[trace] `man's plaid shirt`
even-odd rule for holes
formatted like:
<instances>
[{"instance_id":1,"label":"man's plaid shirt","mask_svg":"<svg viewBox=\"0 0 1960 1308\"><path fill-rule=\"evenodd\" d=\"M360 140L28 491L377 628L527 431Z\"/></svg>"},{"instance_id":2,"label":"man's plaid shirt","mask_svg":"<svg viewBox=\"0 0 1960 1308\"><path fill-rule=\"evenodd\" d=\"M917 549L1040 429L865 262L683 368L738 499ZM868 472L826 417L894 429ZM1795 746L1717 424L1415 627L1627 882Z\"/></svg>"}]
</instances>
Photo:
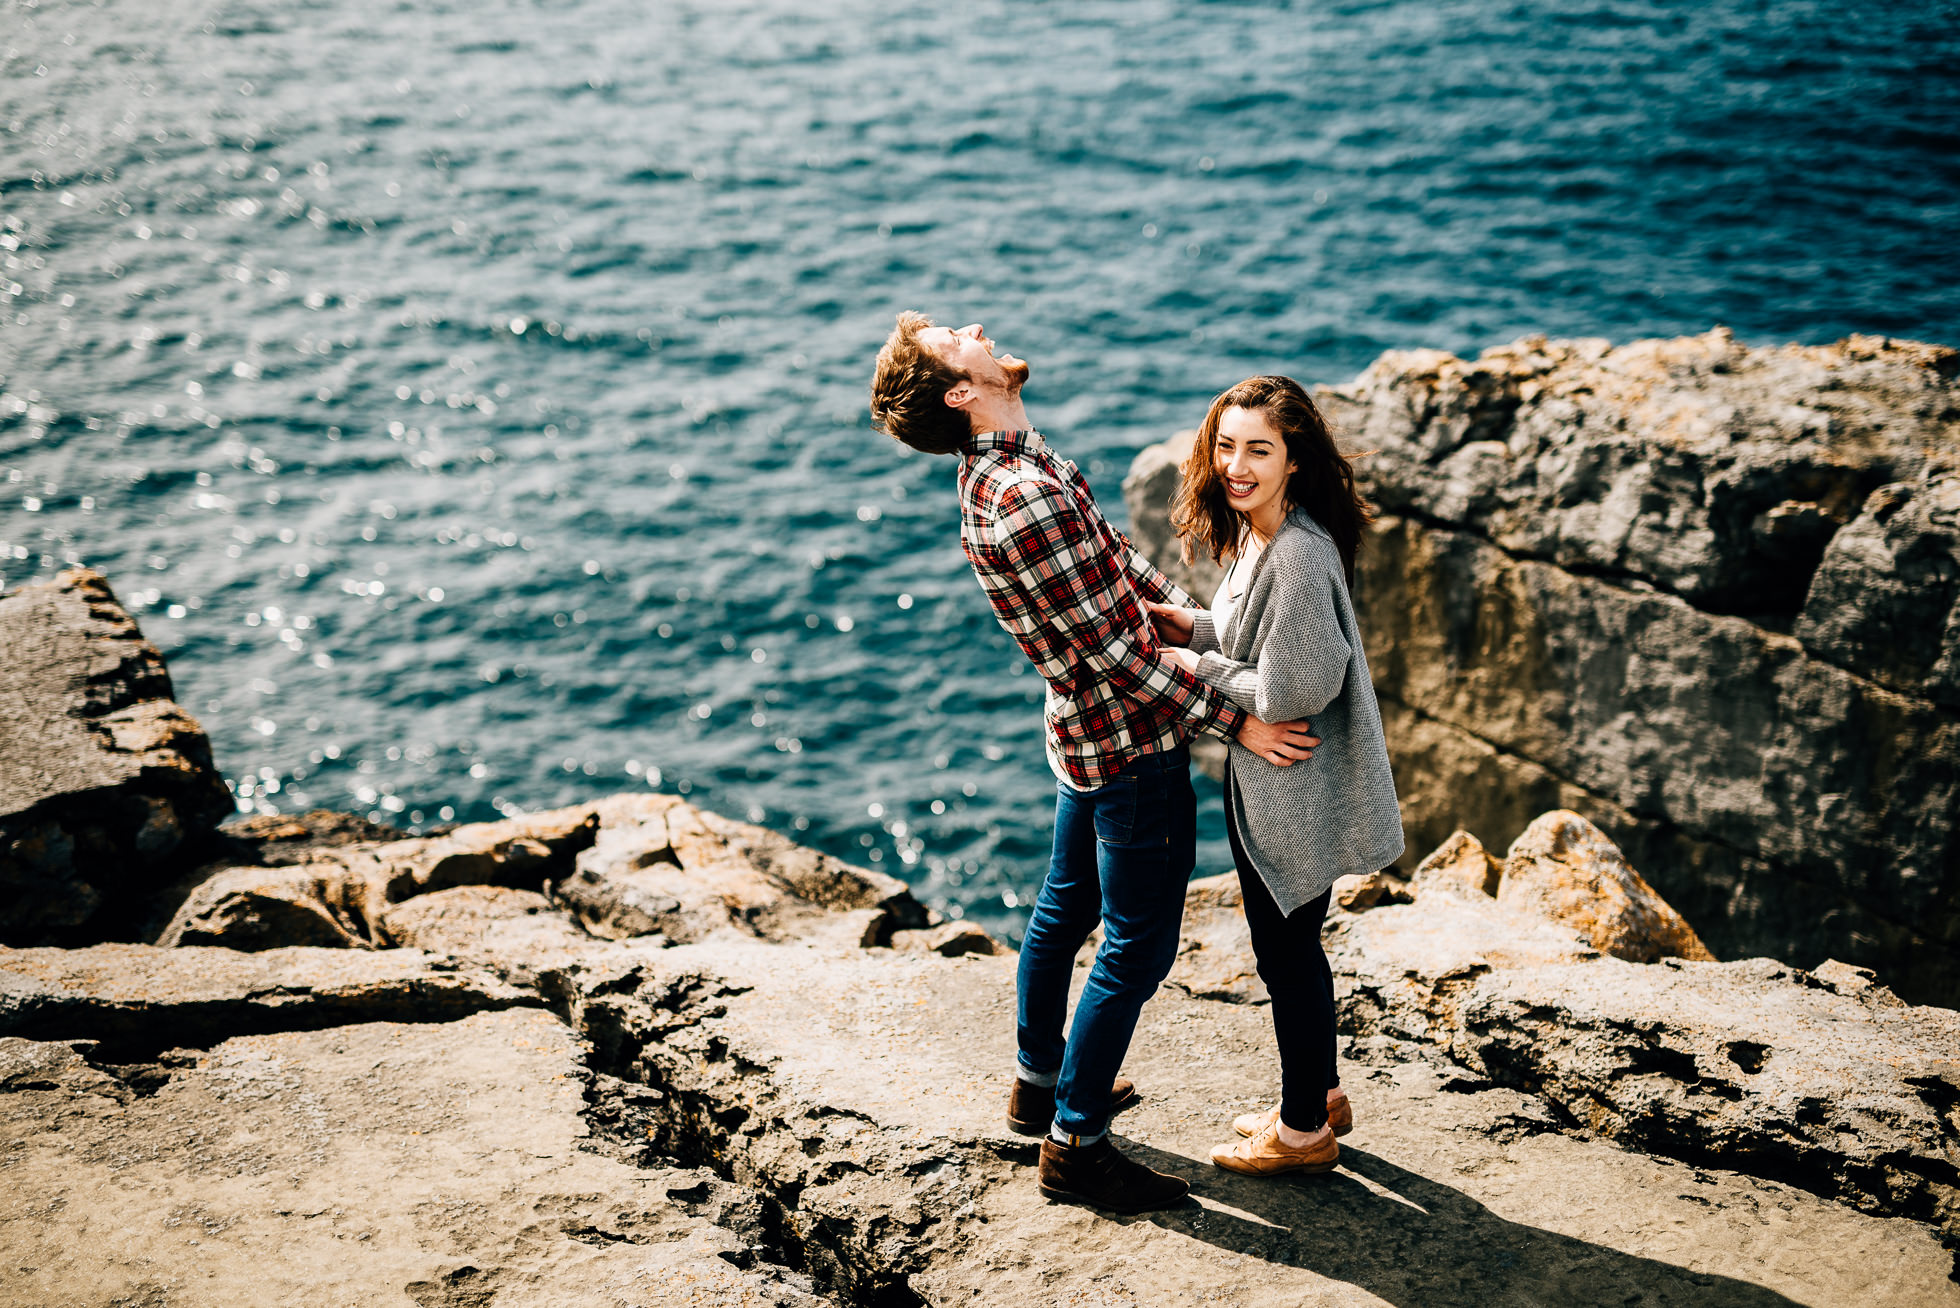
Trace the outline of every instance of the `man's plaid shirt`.
<instances>
[{"instance_id":1,"label":"man's plaid shirt","mask_svg":"<svg viewBox=\"0 0 1960 1308\"><path fill-rule=\"evenodd\" d=\"M963 448L959 476L962 546L1001 623L1049 685L1044 713L1049 761L1060 779L1078 789L1098 789L1137 756L1168 750L1201 730L1230 738L1244 715L1216 690L1162 656L1141 598L1188 607L1193 603L1104 519L1074 463L1058 459L1033 430L978 434Z\"/></svg>"}]
</instances>

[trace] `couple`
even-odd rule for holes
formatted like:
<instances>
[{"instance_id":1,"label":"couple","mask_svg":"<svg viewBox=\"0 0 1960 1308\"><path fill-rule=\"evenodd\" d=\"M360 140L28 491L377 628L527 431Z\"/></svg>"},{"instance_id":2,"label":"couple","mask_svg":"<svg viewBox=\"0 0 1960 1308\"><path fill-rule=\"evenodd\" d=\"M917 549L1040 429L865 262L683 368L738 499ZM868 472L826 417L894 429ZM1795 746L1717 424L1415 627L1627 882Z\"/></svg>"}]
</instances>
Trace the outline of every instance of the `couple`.
<instances>
[{"instance_id":1,"label":"couple","mask_svg":"<svg viewBox=\"0 0 1960 1308\"><path fill-rule=\"evenodd\" d=\"M1044 1194L1128 1214L1180 1203L1189 1185L1124 1156L1108 1137L1111 1116L1139 1098L1119 1072L1142 1005L1168 974L1177 951L1186 886L1195 861L1195 806L1185 741L1203 731L1230 741L1224 809L1260 974L1270 991L1281 1064L1281 1102L1233 1123L1243 1138L1211 1151L1214 1164L1251 1175L1332 1169L1353 1113L1338 1083L1331 974L1319 941L1335 877L1383 868L1402 852L1400 821L1379 718L1347 588L1370 511L1310 397L1291 379L1261 376L1238 384L1214 400L1186 465L1172 518L1185 542L1230 565L1210 608L1196 606L1102 517L1075 465L1056 456L1029 424L1020 395L1029 365L996 349L977 323L954 331L906 311L879 353L870 395L874 425L911 448L958 456L962 546L1000 621L1047 682L1045 745L1058 782L1052 861L1026 931L1018 968L1018 1065L1009 1098L1008 1123L1021 1134L1043 1134L1038 1177ZM1099 923L1105 934L1064 1039L1074 956Z\"/></svg>"}]
</instances>

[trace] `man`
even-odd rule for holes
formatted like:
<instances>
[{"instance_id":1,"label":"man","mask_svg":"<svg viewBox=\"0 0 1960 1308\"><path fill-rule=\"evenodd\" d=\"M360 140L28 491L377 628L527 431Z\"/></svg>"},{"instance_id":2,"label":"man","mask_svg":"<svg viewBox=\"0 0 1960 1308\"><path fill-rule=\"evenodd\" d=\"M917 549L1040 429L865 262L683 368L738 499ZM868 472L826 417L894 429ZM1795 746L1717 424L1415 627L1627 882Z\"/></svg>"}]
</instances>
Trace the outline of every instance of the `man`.
<instances>
[{"instance_id":1,"label":"man","mask_svg":"<svg viewBox=\"0 0 1960 1308\"><path fill-rule=\"evenodd\" d=\"M1019 393L1030 371L1025 361L996 351L978 323L954 331L906 311L879 353L870 394L874 426L915 449L960 457L961 544L1000 621L1047 682L1046 751L1059 782L1052 859L1023 942L1017 979L1019 1057L1007 1114L1012 1128L1043 1136L1038 1179L1045 1194L1128 1214L1174 1205L1189 1185L1125 1157L1108 1138L1109 1117L1136 1099L1133 1085L1117 1079L1141 1006L1167 975L1175 955L1187 882L1195 861L1195 800L1188 778L1188 737L1200 731L1232 737L1280 766L1309 757L1315 740L1304 722L1273 725L1245 714L1161 651L1142 601L1190 606L1192 602L1104 519L1074 464L1058 459L1029 424ZM1105 933L1065 1041L1064 1024L1074 957L1099 921Z\"/></svg>"}]
</instances>

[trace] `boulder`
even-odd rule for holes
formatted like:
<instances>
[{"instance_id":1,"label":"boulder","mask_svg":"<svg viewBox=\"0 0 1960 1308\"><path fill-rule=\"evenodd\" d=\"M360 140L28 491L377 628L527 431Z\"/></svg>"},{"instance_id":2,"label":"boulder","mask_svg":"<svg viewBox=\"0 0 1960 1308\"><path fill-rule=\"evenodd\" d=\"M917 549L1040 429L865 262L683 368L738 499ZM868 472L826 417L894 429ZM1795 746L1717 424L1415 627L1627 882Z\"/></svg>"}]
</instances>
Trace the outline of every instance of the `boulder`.
<instances>
[{"instance_id":1,"label":"boulder","mask_svg":"<svg viewBox=\"0 0 1960 1308\"><path fill-rule=\"evenodd\" d=\"M1570 809L1601 828L1724 958L1768 954L1811 965L1831 956L1874 968L1907 998L1960 1004L1960 721L1948 679L1960 656L1955 600L1953 485L1960 461L1960 354L1942 347L1856 337L1830 346L1751 350L1720 331L1670 342L1522 341L1467 361L1433 351L1389 352L1353 382L1317 393L1328 415L1367 456L1357 464L1364 489L1384 511L1361 557L1354 593L1402 797L1410 857L1468 826L1502 849L1546 808ZM1126 488L1137 539L1184 581L1160 520L1176 481L1165 451L1151 450Z\"/></svg>"},{"instance_id":2,"label":"boulder","mask_svg":"<svg viewBox=\"0 0 1960 1308\"><path fill-rule=\"evenodd\" d=\"M533 985L539 966L561 964L571 955L594 944L593 938L572 922L539 892L489 885L465 885L421 895L388 907L381 919L381 936L392 946L408 947L482 964L518 985Z\"/></svg>"},{"instance_id":3,"label":"boulder","mask_svg":"<svg viewBox=\"0 0 1960 1308\"><path fill-rule=\"evenodd\" d=\"M785 891L725 840L717 839L698 812L669 796L617 796L595 844L580 856L573 869L554 889L558 900L590 934L610 940L655 935L668 943L688 943L737 922L751 927L782 902ZM687 851L687 866L682 866L681 848Z\"/></svg>"},{"instance_id":4,"label":"boulder","mask_svg":"<svg viewBox=\"0 0 1960 1308\"><path fill-rule=\"evenodd\" d=\"M234 806L213 761L201 726L176 703L162 659L98 573L78 569L0 596L0 763L0 941L18 944L78 941L113 929L181 868L185 858Z\"/></svg>"},{"instance_id":5,"label":"boulder","mask_svg":"<svg viewBox=\"0 0 1960 1308\"><path fill-rule=\"evenodd\" d=\"M726 928L780 940L818 932L875 945L889 944L894 931L926 928L936 921L900 881L829 858L761 828L730 821L669 796L630 794L503 821L462 826L440 836L375 842L317 839L305 823L289 847L273 841L259 847L303 854L303 860L264 867L225 867L190 888L156 941L163 945L221 945L245 951L300 946L375 948L410 941L502 967L515 979L560 950L602 939L653 937L666 944L688 943ZM530 899L487 894L441 897L461 887L528 891Z\"/></svg>"},{"instance_id":6,"label":"boulder","mask_svg":"<svg viewBox=\"0 0 1960 1308\"><path fill-rule=\"evenodd\" d=\"M386 882L371 865L353 866L337 858L324 858L294 866L228 868L196 885L156 940L160 946L220 946L249 952L292 946L371 948L376 944L376 929L388 905Z\"/></svg>"},{"instance_id":7,"label":"boulder","mask_svg":"<svg viewBox=\"0 0 1960 1308\"><path fill-rule=\"evenodd\" d=\"M1636 578L1714 614L1796 614L1830 539L1881 485L1915 482L1960 463L1960 411L1954 407L1960 354L1946 347L1860 336L1822 347L1750 348L1720 328L1700 336L1626 343L1530 337L1465 360L1434 350L1388 351L1353 381L1317 395L1328 417L1369 454L1361 464L1368 491L1385 513L1467 526L1513 557L1540 559L1570 572Z\"/></svg>"},{"instance_id":8,"label":"boulder","mask_svg":"<svg viewBox=\"0 0 1960 1308\"><path fill-rule=\"evenodd\" d=\"M1479 841L1467 831L1459 829L1417 865L1412 879L1416 896L1433 894L1458 895L1481 899L1492 899L1498 896L1504 865L1492 857Z\"/></svg>"},{"instance_id":9,"label":"boulder","mask_svg":"<svg viewBox=\"0 0 1960 1308\"><path fill-rule=\"evenodd\" d=\"M1364 874L1345 875L1336 879L1331 892L1331 907L1350 912L1363 912L1384 903L1407 902L1409 897L1407 882L1381 871Z\"/></svg>"},{"instance_id":10,"label":"boulder","mask_svg":"<svg viewBox=\"0 0 1960 1308\"><path fill-rule=\"evenodd\" d=\"M495 822L466 825L438 837L380 841L310 840L288 853L304 853L304 860L270 867L227 867L192 887L156 940L160 945L218 945L247 950L309 945L369 948L389 943L380 925L391 904L425 893L461 885L538 886L570 870L573 859L593 842L599 821L592 806L575 807Z\"/></svg>"},{"instance_id":11,"label":"boulder","mask_svg":"<svg viewBox=\"0 0 1960 1308\"><path fill-rule=\"evenodd\" d=\"M868 944L887 944L893 932L929 926L927 912L901 881L835 860L761 827L732 821L664 795L627 795L603 801L601 835L554 892L590 934L615 940L656 934L669 943L688 943L724 927L781 940L812 927L811 918L869 911L872 915L859 932Z\"/></svg>"},{"instance_id":12,"label":"boulder","mask_svg":"<svg viewBox=\"0 0 1960 1308\"><path fill-rule=\"evenodd\" d=\"M1540 815L1509 848L1495 898L1500 904L1568 925L1602 952L1631 962L1649 963L1665 956L1712 962L1713 957L1686 921L1655 892L1605 835L1579 815L1563 810ZM1459 862L1475 863L1467 849Z\"/></svg>"},{"instance_id":13,"label":"boulder","mask_svg":"<svg viewBox=\"0 0 1960 1308\"><path fill-rule=\"evenodd\" d=\"M892 934L890 947L901 951L930 952L946 957L956 957L968 955L991 956L1009 952L1002 945L976 924L955 921L928 928L897 931Z\"/></svg>"}]
</instances>

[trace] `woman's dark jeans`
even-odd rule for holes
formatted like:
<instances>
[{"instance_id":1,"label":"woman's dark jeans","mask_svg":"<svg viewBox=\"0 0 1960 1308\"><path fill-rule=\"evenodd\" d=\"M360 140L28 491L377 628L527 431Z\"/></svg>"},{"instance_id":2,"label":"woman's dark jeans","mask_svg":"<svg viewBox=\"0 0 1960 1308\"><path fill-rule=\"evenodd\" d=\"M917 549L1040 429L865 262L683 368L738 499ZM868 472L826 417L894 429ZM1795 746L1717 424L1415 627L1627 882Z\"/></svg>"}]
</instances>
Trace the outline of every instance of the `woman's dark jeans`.
<instances>
[{"instance_id":1,"label":"woman's dark jeans","mask_svg":"<svg viewBox=\"0 0 1960 1308\"><path fill-rule=\"evenodd\" d=\"M1241 883L1244 907L1260 976L1271 996L1271 1009L1280 1055L1282 1088L1281 1119L1290 1129L1315 1132L1326 1123L1326 1093L1338 1084L1335 1013L1331 969L1321 944L1321 931L1331 899L1331 889L1287 915L1282 913L1244 848L1235 815L1235 799L1228 770L1225 799L1228 838Z\"/></svg>"},{"instance_id":2,"label":"woman's dark jeans","mask_svg":"<svg viewBox=\"0 0 1960 1308\"><path fill-rule=\"evenodd\" d=\"M1136 758L1105 786L1087 793L1058 784L1053 855L1021 948L1017 982L1019 1058L1022 1068L1039 1076L1057 1072L1055 1124L1062 1133L1094 1137L1108 1127L1110 1089L1125 1057L1141 1007L1169 973L1178 948L1185 892L1195 859L1195 797L1189 781L1187 747ZM1105 932L1065 1040L1064 1025L1076 954L1100 921Z\"/></svg>"}]
</instances>

